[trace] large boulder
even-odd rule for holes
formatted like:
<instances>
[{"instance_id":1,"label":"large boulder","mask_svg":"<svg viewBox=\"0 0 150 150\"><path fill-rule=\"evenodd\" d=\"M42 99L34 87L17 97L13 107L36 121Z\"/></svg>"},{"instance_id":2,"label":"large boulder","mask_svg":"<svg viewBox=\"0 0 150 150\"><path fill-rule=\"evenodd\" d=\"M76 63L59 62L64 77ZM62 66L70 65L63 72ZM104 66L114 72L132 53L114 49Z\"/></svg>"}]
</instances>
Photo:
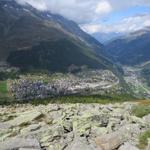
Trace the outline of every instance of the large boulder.
<instances>
[{"instance_id":1,"label":"large boulder","mask_svg":"<svg viewBox=\"0 0 150 150\"><path fill-rule=\"evenodd\" d=\"M131 138L133 133L136 132L136 128L138 128L137 125L127 125L123 127L119 129L119 130L112 133L101 136L96 138L96 143L98 147L104 150L112 150L117 148L125 142Z\"/></svg>"},{"instance_id":2,"label":"large boulder","mask_svg":"<svg viewBox=\"0 0 150 150\"><path fill-rule=\"evenodd\" d=\"M84 135L88 135L89 133L89 131L91 127L91 116L89 115L85 115L81 117L75 117L73 120L73 131L75 135L80 135L78 136Z\"/></svg>"},{"instance_id":3,"label":"large boulder","mask_svg":"<svg viewBox=\"0 0 150 150\"><path fill-rule=\"evenodd\" d=\"M44 130L40 136L39 134L40 140L40 142L43 147L47 147L51 145L52 143L50 142L56 141L54 142L59 141L62 139L60 138L64 138L64 128L62 126L58 125L53 125L55 126L50 126L52 127L45 129L47 130Z\"/></svg>"},{"instance_id":4,"label":"large boulder","mask_svg":"<svg viewBox=\"0 0 150 150\"><path fill-rule=\"evenodd\" d=\"M79 116L73 118L73 130L75 134L75 135L79 135L82 136L80 135L88 136L91 129L91 127L97 126L97 127L101 126L99 127L107 127L109 120L109 118L107 114L99 113L100 114L96 113L98 114L92 113L88 113L86 114L85 114L79 117Z\"/></svg>"},{"instance_id":5,"label":"large boulder","mask_svg":"<svg viewBox=\"0 0 150 150\"><path fill-rule=\"evenodd\" d=\"M28 139L22 138L11 138L5 141L1 142L0 143L0 149L3 150L13 150L23 148L28 149L32 149L41 150L39 142L38 143L37 139L31 138L26 138Z\"/></svg>"}]
</instances>

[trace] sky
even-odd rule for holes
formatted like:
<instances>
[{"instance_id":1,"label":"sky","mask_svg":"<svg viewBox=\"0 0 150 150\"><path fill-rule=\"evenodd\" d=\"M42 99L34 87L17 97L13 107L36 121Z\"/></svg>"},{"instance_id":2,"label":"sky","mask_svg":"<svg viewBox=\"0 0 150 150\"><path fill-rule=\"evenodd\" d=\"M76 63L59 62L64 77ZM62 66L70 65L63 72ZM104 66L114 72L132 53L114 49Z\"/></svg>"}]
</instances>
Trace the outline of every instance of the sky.
<instances>
[{"instance_id":1,"label":"sky","mask_svg":"<svg viewBox=\"0 0 150 150\"><path fill-rule=\"evenodd\" d=\"M20 3L23 4L28 3L32 5L34 7L42 11L47 10L51 11L53 13L59 14L65 17L78 23L81 28L85 31L91 34L99 32L108 33L112 32L121 33L126 33L133 32L137 30L139 30L148 26L150 26L150 0L16 0Z\"/></svg>"}]
</instances>

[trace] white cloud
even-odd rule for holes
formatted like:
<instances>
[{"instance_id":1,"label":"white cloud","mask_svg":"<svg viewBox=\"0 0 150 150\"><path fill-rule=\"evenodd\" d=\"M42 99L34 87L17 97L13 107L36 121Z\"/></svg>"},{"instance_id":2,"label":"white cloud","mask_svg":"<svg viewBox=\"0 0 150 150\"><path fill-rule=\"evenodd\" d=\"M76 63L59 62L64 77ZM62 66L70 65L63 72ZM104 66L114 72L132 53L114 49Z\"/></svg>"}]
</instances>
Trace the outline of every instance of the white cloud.
<instances>
[{"instance_id":1,"label":"white cloud","mask_svg":"<svg viewBox=\"0 0 150 150\"><path fill-rule=\"evenodd\" d=\"M110 12L112 9L111 5L110 5L109 1L105 0L67 0L15 0L23 4L28 3L37 8L38 9L42 10L46 9L51 11L52 13L56 13L62 15L67 18L75 21L81 24L81 23L90 22L96 20Z\"/></svg>"},{"instance_id":2,"label":"white cloud","mask_svg":"<svg viewBox=\"0 0 150 150\"><path fill-rule=\"evenodd\" d=\"M122 20L121 21L114 24L109 25L95 24L86 24L81 26L83 30L91 34L98 32L103 32L107 33L112 32L119 32L123 33L128 32L133 32L139 30L148 26L150 26L150 22L149 17L150 19L150 14L145 14L141 15L138 15L131 17L126 18Z\"/></svg>"},{"instance_id":3,"label":"white cloud","mask_svg":"<svg viewBox=\"0 0 150 150\"><path fill-rule=\"evenodd\" d=\"M67 18L75 21L79 24L83 26L81 27L86 31L90 33L95 33L93 32L99 31L112 32L110 31L122 32L134 30L140 28L144 26L148 26L150 23L149 19L145 16L137 16L126 18L116 24L110 25L112 26L108 25L107 26L102 24L100 25L95 23L100 20L106 15L112 12L126 9L130 7L139 6L150 6L150 0L100 0L15 0L23 4L28 3L40 10L49 10L53 13L56 13L61 15Z\"/></svg>"},{"instance_id":4,"label":"white cloud","mask_svg":"<svg viewBox=\"0 0 150 150\"><path fill-rule=\"evenodd\" d=\"M21 3L25 3L26 2L37 8L41 10L43 10L47 9L54 13L57 13L75 21L79 23L85 23L94 21L99 19L105 15L113 11L120 10L130 7L139 5L142 6L150 6L150 0L123 0L125 1L119 0L15 0Z\"/></svg>"},{"instance_id":5,"label":"white cloud","mask_svg":"<svg viewBox=\"0 0 150 150\"><path fill-rule=\"evenodd\" d=\"M108 0L112 6L114 10L121 10L129 8L135 6L150 6L150 0Z\"/></svg>"},{"instance_id":6,"label":"white cloud","mask_svg":"<svg viewBox=\"0 0 150 150\"><path fill-rule=\"evenodd\" d=\"M47 7L47 3L46 5L45 1L41 0L16 0L18 3L23 4L29 3L30 4L34 7L40 10L44 10L49 9Z\"/></svg>"},{"instance_id":7,"label":"white cloud","mask_svg":"<svg viewBox=\"0 0 150 150\"><path fill-rule=\"evenodd\" d=\"M95 12L98 14L100 14L105 13L103 14L107 13L110 13L112 10L112 8L109 2L107 1L101 1L97 4Z\"/></svg>"},{"instance_id":8,"label":"white cloud","mask_svg":"<svg viewBox=\"0 0 150 150\"><path fill-rule=\"evenodd\" d=\"M99 24L84 24L86 25L82 25L81 28L85 31L91 34L101 31L101 30L103 27Z\"/></svg>"}]
</instances>

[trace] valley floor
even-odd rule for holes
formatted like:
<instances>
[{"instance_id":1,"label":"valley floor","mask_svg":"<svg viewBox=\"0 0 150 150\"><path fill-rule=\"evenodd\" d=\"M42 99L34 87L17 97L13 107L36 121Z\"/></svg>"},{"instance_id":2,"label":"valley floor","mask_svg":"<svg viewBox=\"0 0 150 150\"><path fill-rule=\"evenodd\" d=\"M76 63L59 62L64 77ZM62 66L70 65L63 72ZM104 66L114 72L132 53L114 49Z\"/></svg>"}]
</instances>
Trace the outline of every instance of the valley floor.
<instances>
[{"instance_id":1,"label":"valley floor","mask_svg":"<svg viewBox=\"0 0 150 150\"><path fill-rule=\"evenodd\" d=\"M30 104L19 104L12 106L0 106L0 150L11 150L13 149L26 150L83 150L139 150L140 149L149 150L150 144L147 139L150 138L150 108L149 101L139 101L137 102L131 102L108 104L104 105L100 104L51 104L34 106Z\"/></svg>"}]
</instances>

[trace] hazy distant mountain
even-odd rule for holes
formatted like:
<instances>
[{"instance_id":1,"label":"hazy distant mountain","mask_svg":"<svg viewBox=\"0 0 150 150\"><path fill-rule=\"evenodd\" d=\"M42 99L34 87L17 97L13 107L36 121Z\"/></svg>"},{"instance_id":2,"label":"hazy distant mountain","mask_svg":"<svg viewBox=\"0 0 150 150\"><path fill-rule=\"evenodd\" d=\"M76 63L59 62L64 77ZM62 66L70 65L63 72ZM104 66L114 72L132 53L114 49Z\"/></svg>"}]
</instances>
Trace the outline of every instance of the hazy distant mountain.
<instances>
[{"instance_id":1,"label":"hazy distant mountain","mask_svg":"<svg viewBox=\"0 0 150 150\"><path fill-rule=\"evenodd\" d=\"M112 32L106 33L102 32L98 32L91 35L94 37L100 42L104 44L106 44L116 39L121 37L122 36L124 35L121 33Z\"/></svg>"},{"instance_id":2,"label":"hazy distant mountain","mask_svg":"<svg viewBox=\"0 0 150 150\"><path fill-rule=\"evenodd\" d=\"M147 27L147 28L129 34L119 39L117 39L113 41L106 45L106 47L107 51L110 56L110 57L119 62L125 65L134 65L142 63L150 60L150 27Z\"/></svg>"},{"instance_id":3,"label":"hazy distant mountain","mask_svg":"<svg viewBox=\"0 0 150 150\"><path fill-rule=\"evenodd\" d=\"M85 65L91 68L113 68L113 64L107 59L104 56L105 53L103 49L103 45L86 33L82 31L76 23L72 21L68 20L63 17L59 15L52 14L49 12L41 12L29 5L24 6L20 5L13 0L5 1L7 0L1 0L0 3L0 61L8 61L11 65L19 67L26 70L35 69L47 69L53 71L64 71L68 69L72 65L81 66Z\"/></svg>"}]
</instances>

